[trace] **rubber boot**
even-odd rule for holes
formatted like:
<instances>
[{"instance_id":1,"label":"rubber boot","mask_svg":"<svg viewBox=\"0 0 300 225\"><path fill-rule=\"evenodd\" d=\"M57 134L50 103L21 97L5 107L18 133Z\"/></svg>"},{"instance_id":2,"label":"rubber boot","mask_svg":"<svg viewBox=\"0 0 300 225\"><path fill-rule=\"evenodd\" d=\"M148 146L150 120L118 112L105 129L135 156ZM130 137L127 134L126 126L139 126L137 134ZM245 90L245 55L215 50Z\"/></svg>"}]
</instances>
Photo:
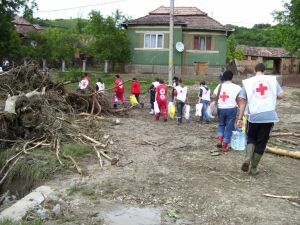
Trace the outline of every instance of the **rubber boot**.
<instances>
[{"instance_id":1,"label":"rubber boot","mask_svg":"<svg viewBox=\"0 0 300 225\"><path fill-rule=\"evenodd\" d=\"M259 163L261 159L262 155L260 154L254 153L253 156L251 163L251 165L250 174L255 176L256 175L259 173L258 166Z\"/></svg>"},{"instance_id":2,"label":"rubber boot","mask_svg":"<svg viewBox=\"0 0 300 225\"><path fill-rule=\"evenodd\" d=\"M218 136L217 141L217 146L218 148L222 148L223 137L222 136Z\"/></svg>"},{"instance_id":3,"label":"rubber boot","mask_svg":"<svg viewBox=\"0 0 300 225\"><path fill-rule=\"evenodd\" d=\"M245 160L242 165L241 170L245 172L249 172L250 163L253 155L255 145L254 147L254 144L247 144L246 149L246 153Z\"/></svg>"},{"instance_id":4,"label":"rubber boot","mask_svg":"<svg viewBox=\"0 0 300 225\"><path fill-rule=\"evenodd\" d=\"M222 146L223 148L223 152L228 152L229 150L229 144L224 142Z\"/></svg>"},{"instance_id":5,"label":"rubber boot","mask_svg":"<svg viewBox=\"0 0 300 225\"><path fill-rule=\"evenodd\" d=\"M115 104L113 105L114 109L117 109L117 104Z\"/></svg>"}]
</instances>

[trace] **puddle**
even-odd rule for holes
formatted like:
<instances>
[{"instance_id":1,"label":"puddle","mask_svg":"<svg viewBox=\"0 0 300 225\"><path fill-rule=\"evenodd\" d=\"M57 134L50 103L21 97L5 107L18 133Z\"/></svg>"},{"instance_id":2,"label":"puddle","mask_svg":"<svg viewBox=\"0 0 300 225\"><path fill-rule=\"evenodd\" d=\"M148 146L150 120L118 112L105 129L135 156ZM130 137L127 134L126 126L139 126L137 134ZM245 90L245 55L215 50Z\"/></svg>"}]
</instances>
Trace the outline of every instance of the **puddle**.
<instances>
[{"instance_id":1,"label":"puddle","mask_svg":"<svg viewBox=\"0 0 300 225\"><path fill-rule=\"evenodd\" d=\"M105 221L105 225L161 225L161 210L152 208L140 208L128 207L130 208L125 208L117 209L113 211L111 211L103 215L104 221Z\"/></svg>"}]
</instances>

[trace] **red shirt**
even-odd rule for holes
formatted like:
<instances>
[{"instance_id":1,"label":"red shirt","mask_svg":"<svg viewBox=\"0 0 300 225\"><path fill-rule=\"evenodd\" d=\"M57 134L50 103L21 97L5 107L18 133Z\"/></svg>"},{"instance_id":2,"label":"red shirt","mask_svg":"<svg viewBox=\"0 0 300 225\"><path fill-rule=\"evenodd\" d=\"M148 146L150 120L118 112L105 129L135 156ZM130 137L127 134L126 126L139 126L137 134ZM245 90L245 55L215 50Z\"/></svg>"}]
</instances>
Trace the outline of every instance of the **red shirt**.
<instances>
[{"instance_id":1,"label":"red shirt","mask_svg":"<svg viewBox=\"0 0 300 225\"><path fill-rule=\"evenodd\" d=\"M114 85L114 91L118 93L124 93L124 85L122 80L118 78L118 79L115 80Z\"/></svg>"},{"instance_id":2,"label":"red shirt","mask_svg":"<svg viewBox=\"0 0 300 225\"><path fill-rule=\"evenodd\" d=\"M156 100L159 102L167 102L167 95L168 91L167 87L163 84L158 85L155 89L156 93L157 93L157 97Z\"/></svg>"},{"instance_id":3,"label":"red shirt","mask_svg":"<svg viewBox=\"0 0 300 225\"><path fill-rule=\"evenodd\" d=\"M133 81L131 87L131 94L140 94L140 83L137 81Z\"/></svg>"}]
</instances>

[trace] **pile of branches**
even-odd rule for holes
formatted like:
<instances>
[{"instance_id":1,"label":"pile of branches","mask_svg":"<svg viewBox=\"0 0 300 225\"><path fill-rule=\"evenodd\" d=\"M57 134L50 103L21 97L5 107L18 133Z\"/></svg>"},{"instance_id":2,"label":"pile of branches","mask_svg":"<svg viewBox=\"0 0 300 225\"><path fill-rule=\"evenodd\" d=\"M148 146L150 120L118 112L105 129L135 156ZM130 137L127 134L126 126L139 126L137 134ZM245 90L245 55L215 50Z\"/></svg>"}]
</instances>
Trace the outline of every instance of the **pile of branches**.
<instances>
[{"instance_id":1,"label":"pile of branches","mask_svg":"<svg viewBox=\"0 0 300 225\"><path fill-rule=\"evenodd\" d=\"M4 74L0 74L0 101L5 102L5 106L4 110L0 110L0 149L10 149L15 152L13 157L6 160L5 166L1 169L0 176L0 185L16 162L25 154L38 147L45 147L56 152L58 161L62 164L60 158L61 157L68 159L73 163L79 173L83 173L73 158L65 155L60 151L61 144L75 141L87 144L93 147L99 157L99 152L96 148L105 148L110 140L103 140L103 136L99 130L99 121L110 120L101 116L109 114L116 113L111 109L111 105L106 96L97 93L90 87L85 94L77 91L68 91L64 86L67 82L56 83L50 80L49 75L40 70L35 64L21 66L13 69ZM90 136L86 135L92 133Z\"/></svg>"}]
</instances>

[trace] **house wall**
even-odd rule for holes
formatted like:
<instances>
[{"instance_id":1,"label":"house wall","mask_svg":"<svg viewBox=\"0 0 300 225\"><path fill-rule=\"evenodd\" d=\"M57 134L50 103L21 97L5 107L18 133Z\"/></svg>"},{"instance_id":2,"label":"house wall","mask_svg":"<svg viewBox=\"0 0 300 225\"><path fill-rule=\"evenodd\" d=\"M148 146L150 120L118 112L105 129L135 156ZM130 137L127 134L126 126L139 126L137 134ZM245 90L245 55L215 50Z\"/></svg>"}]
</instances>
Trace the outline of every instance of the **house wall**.
<instances>
[{"instance_id":1,"label":"house wall","mask_svg":"<svg viewBox=\"0 0 300 225\"><path fill-rule=\"evenodd\" d=\"M174 57L173 61L175 69L175 74L195 74L195 62L205 62L208 66L208 73L211 71L219 71L215 73L219 73L221 67L225 65L226 61L226 34L202 32L191 32L183 31L180 26L174 26L174 46L178 42L183 42L185 46L184 52L180 53L174 48ZM132 55L131 62L126 67L126 72L133 73L168 73L169 55L169 26L135 26L133 27L128 27L127 32L131 42ZM164 44L162 49L144 49L144 37L145 33L152 33L151 32L164 33ZM212 51L206 51L194 50L193 47L194 35L212 35Z\"/></svg>"}]
</instances>

